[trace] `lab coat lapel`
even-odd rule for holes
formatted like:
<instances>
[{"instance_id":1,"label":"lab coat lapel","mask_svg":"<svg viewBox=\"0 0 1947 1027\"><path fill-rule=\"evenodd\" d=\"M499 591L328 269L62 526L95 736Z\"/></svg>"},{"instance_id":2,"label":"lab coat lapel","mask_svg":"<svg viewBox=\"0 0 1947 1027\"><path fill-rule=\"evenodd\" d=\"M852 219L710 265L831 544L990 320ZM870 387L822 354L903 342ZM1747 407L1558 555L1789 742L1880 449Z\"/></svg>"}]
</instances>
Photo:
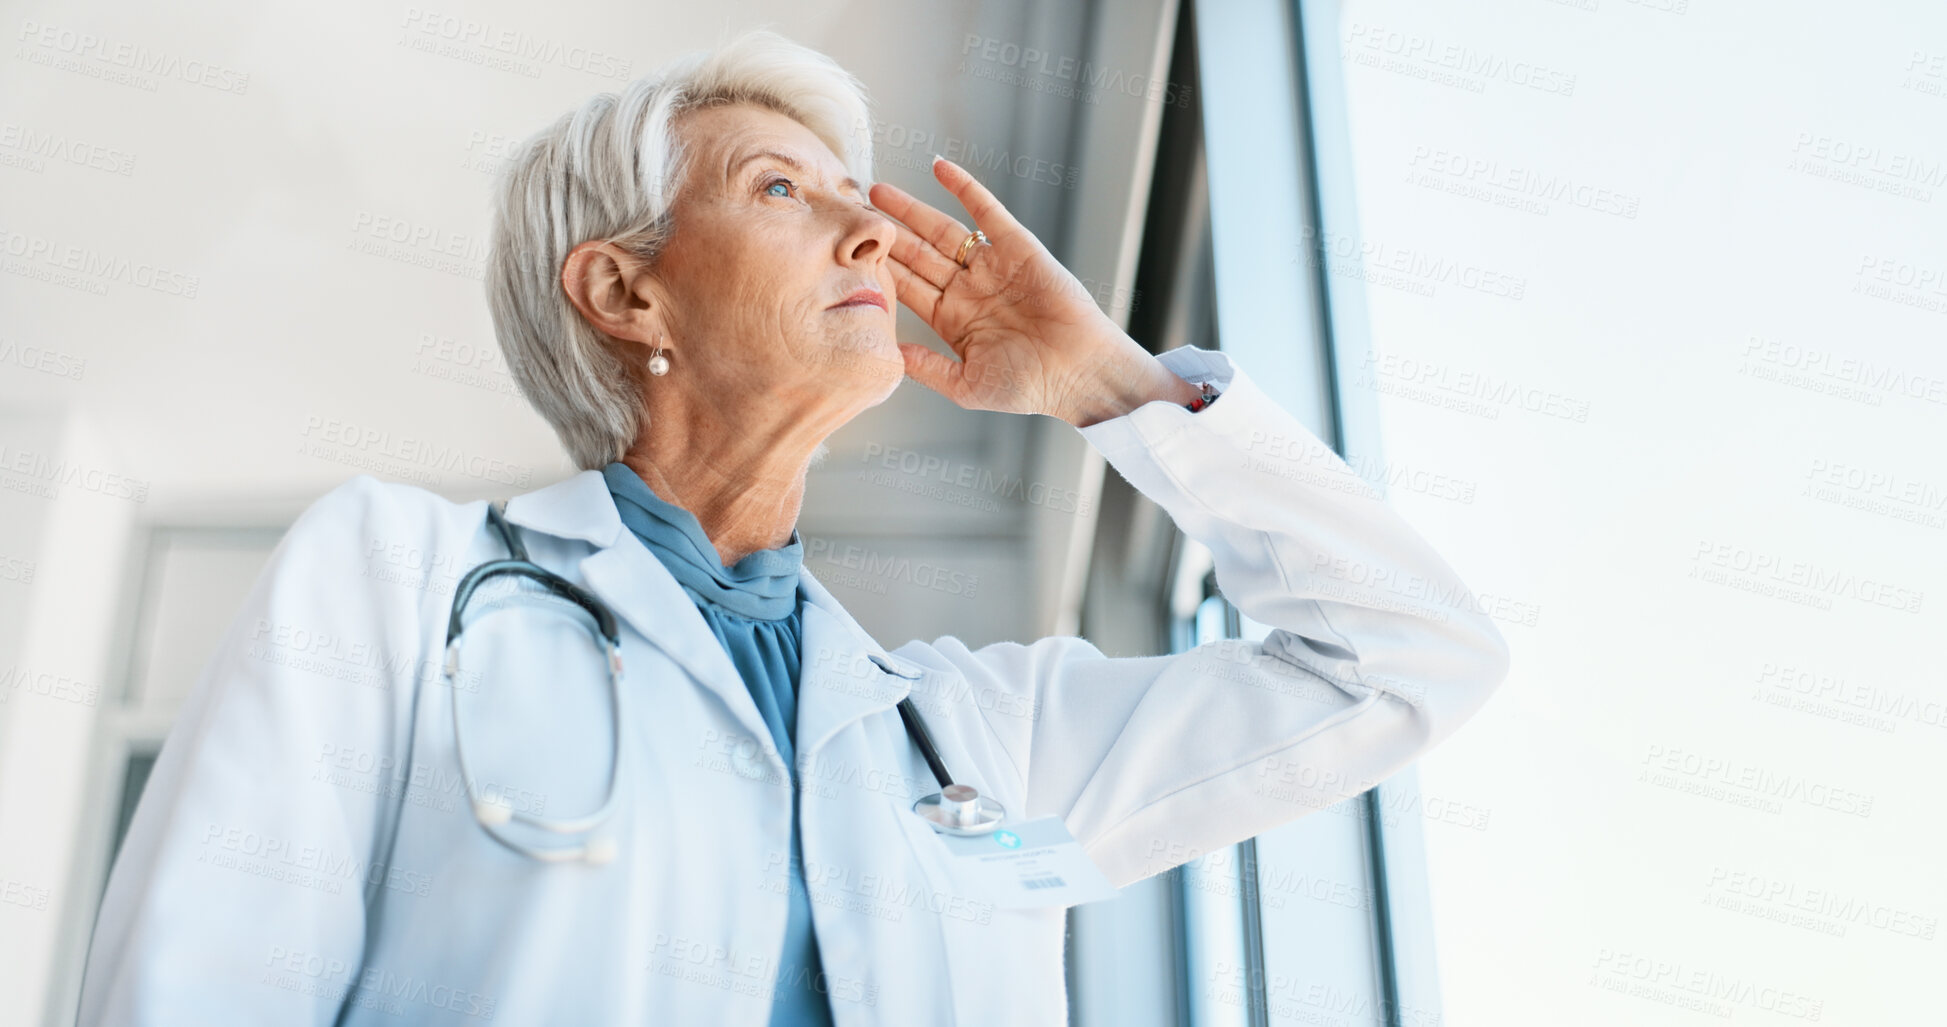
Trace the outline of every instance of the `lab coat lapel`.
<instances>
[{"instance_id":1,"label":"lab coat lapel","mask_svg":"<svg viewBox=\"0 0 1947 1027\"><path fill-rule=\"evenodd\" d=\"M801 627L801 665L796 746L800 768L842 728L866 716L893 707L910 693L914 681L923 676L923 668L886 653L806 567L800 570L800 582L807 599L803 609Z\"/></svg>"},{"instance_id":2,"label":"lab coat lapel","mask_svg":"<svg viewBox=\"0 0 1947 1027\"><path fill-rule=\"evenodd\" d=\"M586 540L598 548L579 563L583 582L641 635L718 696L750 735L763 740L771 737L744 681L693 603L665 566L623 525L601 472L589 469L553 485L510 499L505 513L510 522L560 537ZM801 662L795 748L800 766L842 728L866 716L895 706L924 674L923 668L885 652L805 566L799 578L807 599L801 617Z\"/></svg>"},{"instance_id":3,"label":"lab coat lapel","mask_svg":"<svg viewBox=\"0 0 1947 1027\"><path fill-rule=\"evenodd\" d=\"M579 563L582 583L655 647L717 695L748 735L767 742L771 736L742 677L690 598L659 559L622 523L601 472L588 470L556 484L509 500L505 515L510 522L561 537L583 539L599 547ZM625 660L624 679L653 703L659 682L648 680Z\"/></svg>"}]
</instances>

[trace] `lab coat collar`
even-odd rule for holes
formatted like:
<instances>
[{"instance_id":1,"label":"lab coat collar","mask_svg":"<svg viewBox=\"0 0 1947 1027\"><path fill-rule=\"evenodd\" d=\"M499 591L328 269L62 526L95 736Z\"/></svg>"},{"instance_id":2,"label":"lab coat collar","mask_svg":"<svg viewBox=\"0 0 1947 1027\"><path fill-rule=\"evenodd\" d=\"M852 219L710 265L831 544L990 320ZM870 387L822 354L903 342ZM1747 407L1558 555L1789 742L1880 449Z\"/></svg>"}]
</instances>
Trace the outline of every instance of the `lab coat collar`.
<instances>
[{"instance_id":1,"label":"lab coat collar","mask_svg":"<svg viewBox=\"0 0 1947 1027\"><path fill-rule=\"evenodd\" d=\"M584 582L625 621L717 695L753 736L766 740L770 735L743 680L691 600L667 569L622 522L600 470L586 470L554 484L509 499L505 519L524 528L592 543L598 549L579 563ZM802 613L800 693L795 747L801 764L848 723L897 704L926 672L924 668L891 655L857 623L806 566L800 570L800 582L807 600Z\"/></svg>"}]
</instances>

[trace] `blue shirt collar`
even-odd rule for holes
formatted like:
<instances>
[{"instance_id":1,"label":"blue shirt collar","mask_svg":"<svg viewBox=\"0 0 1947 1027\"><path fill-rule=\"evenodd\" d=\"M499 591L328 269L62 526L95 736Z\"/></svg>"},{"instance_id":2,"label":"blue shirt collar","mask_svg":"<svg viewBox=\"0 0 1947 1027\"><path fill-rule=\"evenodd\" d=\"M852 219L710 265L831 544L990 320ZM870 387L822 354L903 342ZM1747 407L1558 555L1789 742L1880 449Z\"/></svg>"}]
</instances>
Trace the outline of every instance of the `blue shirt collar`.
<instances>
[{"instance_id":1,"label":"blue shirt collar","mask_svg":"<svg viewBox=\"0 0 1947 1027\"><path fill-rule=\"evenodd\" d=\"M693 513L656 495L636 471L618 460L606 466L602 473L624 524L656 554L691 598L716 604L730 612L755 619L773 620L789 616L797 607L796 595L802 560L802 541L795 527L786 546L752 552L727 569Z\"/></svg>"}]
</instances>

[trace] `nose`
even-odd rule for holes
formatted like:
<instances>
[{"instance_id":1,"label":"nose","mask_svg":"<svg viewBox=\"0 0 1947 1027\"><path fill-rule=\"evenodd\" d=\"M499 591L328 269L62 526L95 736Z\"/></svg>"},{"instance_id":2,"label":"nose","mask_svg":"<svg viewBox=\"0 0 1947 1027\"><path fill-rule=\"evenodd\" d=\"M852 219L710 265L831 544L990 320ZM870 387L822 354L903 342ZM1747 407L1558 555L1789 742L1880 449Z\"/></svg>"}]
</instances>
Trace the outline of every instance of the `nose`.
<instances>
[{"instance_id":1,"label":"nose","mask_svg":"<svg viewBox=\"0 0 1947 1027\"><path fill-rule=\"evenodd\" d=\"M839 242L838 259L841 264L852 266L885 261L897 237L897 228L890 218L875 210L847 202L843 206L850 220Z\"/></svg>"}]
</instances>

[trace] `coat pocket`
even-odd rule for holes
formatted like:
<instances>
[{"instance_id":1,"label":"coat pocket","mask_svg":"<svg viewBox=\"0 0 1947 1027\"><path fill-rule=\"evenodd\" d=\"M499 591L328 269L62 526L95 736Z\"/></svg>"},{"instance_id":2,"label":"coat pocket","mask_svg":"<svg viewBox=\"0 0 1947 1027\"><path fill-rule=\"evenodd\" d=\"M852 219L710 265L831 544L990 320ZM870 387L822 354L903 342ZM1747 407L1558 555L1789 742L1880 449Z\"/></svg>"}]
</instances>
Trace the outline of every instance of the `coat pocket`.
<instances>
[{"instance_id":1,"label":"coat pocket","mask_svg":"<svg viewBox=\"0 0 1947 1027\"><path fill-rule=\"evenodd\" d=\"M964 903L968 897L960 895L951 870L952 855L936 832L921 815L912 809L910 801L904 797L887 796L885 801L890 815L895 819L900 833L905 838L911 859L906 876L914 883L924 882L929 892L923 903L928 910L947 916L950 901L957 899ZM912 867L918 867L918 874L911 873Z\"/></svg>"},{"instance_id":2,"label":"coat pocket","mask_svg":"<svg viewBox=\"0 0 1947 1027\"><path fill-rule=\"evenodd\" d=\"M947 965L928 972L951 983L956 1023L1065 1024L1066 1008L1063 998L1065 908L1003 909L976 895L964 894L954 879L951 862L955 857L929 823L910 808L910 801L888 798L887 804L912 852L912 860L928 883L927 908L937 915ZM1010 981L1007 988L994 989L994 980Z\"/></svg>"}]
</instances>

